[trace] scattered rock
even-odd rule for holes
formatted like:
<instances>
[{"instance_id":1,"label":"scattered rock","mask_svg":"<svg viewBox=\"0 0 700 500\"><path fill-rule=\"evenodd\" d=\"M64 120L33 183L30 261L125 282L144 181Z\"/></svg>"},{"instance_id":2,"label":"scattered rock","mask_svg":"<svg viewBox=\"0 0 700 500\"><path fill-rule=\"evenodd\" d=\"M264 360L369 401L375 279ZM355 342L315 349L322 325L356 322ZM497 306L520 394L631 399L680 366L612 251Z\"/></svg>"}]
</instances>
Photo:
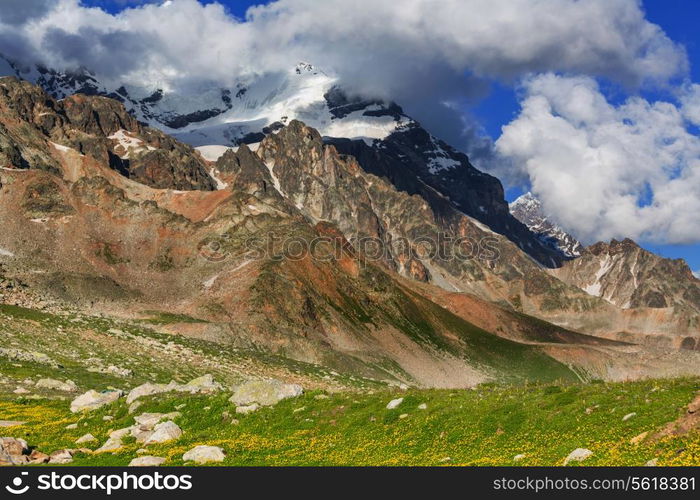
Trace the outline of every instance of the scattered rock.
<instances>
[{"instance_id":1,"label":"scattered rock","mask_svg":"<svg viewBox=\"0 0 700 500\"><path fill-rule=\"evenodd\" d=\"M392 400L387 404L386 409L391 410L395 409L403 402L404 398L399 398Z\"/></svg>"},{"instance_id":2,"label":"scattered rock","mask_svg":"<svg viewBox=\"0 0 700 500\"><path fill-rule=\"evenodd\" d=\"M20 421L0 420L0 427L13 427L23 425L27 422Z\"/></svg>"},{"instance_id":3,"label":"scattered rock","mask_svg":"<svg viewBox=\"0 0 700 500\"><path fill-rule=\"evenodd\" d=\"M580 462L585 460L594 454L591 450L583 448L577 448L568 455L564 461L564 465L568 465L570 462L575 461Z\"/></svg>"},{"instance_id":4,"label":"scattered rock","mask_svg":"<svg viewBox=\"0 0 700 500\"><path fill-rule=\"evenodd\" d=\"M627 414L621 419L624 421L626 421L636 416L637 415L636 412L632 412L632 413Z\"/></svg>"},{"instance_id":5,"label":"scattered rock","mask_svg":"<svg viewBox=\"0 0 700 500\"><path fill-rule=\"evenodd\" d=\"M527 457L526 456L525 454L518 454L514 456L513 460L517 462L522 460Z\"/></svg>"},{"instance_id":6,"label":"scattered rock","mask_svg":"<svg viewBox=\"0 0 700 500\"><path fill-rule=\"evenodd\" d=\"M599 405L595 405L591 407L587 407L585 410L585 413L588 415L592 414L598 407L599 409Z\"/></svg>"},{"instance_id":7,"label":"scattered rock","mask_svg":"<svg viewBox=\"0 0 700 500\"><path fill-rule=\"evenodd\" d=\"M28 457L29 463L36 464L48 463L51 457L45 453L41 452L37 450L33 450Z\"/></svg>"},{"instance_id":8,"label":"scattered rock","mask_svg":"<svg viewBox=\"0 0 700 500\"><path fill-rule=\"evenodd\" d=\"M643 441L647 436L648 435L648 431L646 431L634 437L630 440L630 444L636 445Z\"/></svg>"},{"instance_id":9,"label":"scattered rock","mask_svg":"<svg viewBox=\"0 0 700 500\"><path fill-rule=\"evenodd\" d=\"M329 397L329 396L325 394L319 394L314 396L314 399L318 400L322 400L330 398Z\"/></svg>"},{"instance_id":10,"label":"scattered rock","mask_svg":"<svg viewBox=\"0 0 700 500\"><path fill-rule=\"evenodd\" d=\"M114 417L110 415L105 415L107 416L103 416L102 420L105 421L112 421Z\"/></svg>"},{"instance_id":11,"label":"scattered rock","mask_svg":"<svg viewBox=\"0 0 700 500\"><path fill-rule=\"evenodd\" d=\"M215 382L211 374L206 374L197 378L196 378L181 386L180 391L195 393L213 393L222 390L223 388L220 383Z\"/></svg>"},{"instance_id":12,"label":"scattered rock","mask_svg":"<svg viewBox=\"0 0 700 500\"><path fill-rule=\"evenodd\" d=\"M222 448L213 446L199 445L190 450L183 455L183 461L193 461L196 463L201 464L211 462L222 462L225 458L225 453Z\"/></svg>"},{"instance_id":13,"label":"scattered rock","mask_svg":"<svg viewBox=\"0 0 700 500\"><path fill-rule=\"evenodd\" d=\"M256 403L252 403L254 404L244 406L240 406L236 407L236 413L239 414L248 414L254 412L258 410L260 406Z\"/></svg>"},{"instance_id":14,"label":"scattered rock","mask_svg":"<svg viewBox=\"0 0 700 500\"><path fill-rule=\"evenodd\" d=\"M293 410L293 413L298 413L303 411L307 408L305 406L303 407L297 408Z\"/></svg>"},{"instance_id":15,"label":"scattered rock","mask_svg":"<svg viewBox=\"0 0 700 500\"><path fill-rule=\"evenodd\" d=\"M236 388L232 397L228 400L240 407L256 403L263 406L272 406L282 400L300 396L303 392L303 388L295 384L286 384L277 380L253 380L244 383Z\"/></svg>"},{"instance_id":16,"label":"scattered rock","mask_svg":"<svg viewBox=\"0 0 700 500\"><path fill-rule=\"evenodd\" d=\"M65 429L70 430L77 429L78 425L77 423L73 423L66 426Z\"/></svg>"},{"instance_id":17,"label":"scattered rock","mask_svg":"<svg viewBox=\"0 0 700 500\"><path fill-rule=\"evenodd\" d=\"M75 441L76 444L80 444L88 442L96 441L96 438L91 434L89 433L82 436Z\"/></svg>"},{"instance_id":18,"label":"scattered rock","mask_svg":"<svg viewBox=\"0 0 700 500\"><path fill-rule=\"evenodd\" d=\"M147 453L148 450L144 449L145 448L141 448L136 450L136 454L140 454L139 455Z\"/></svg>"},{"instance_id":19,"label":"scattered rock","mask_svg":"<svg viewBox=\"0 0 700 500\"><path fill-rule=\"evenodd\" d=\"M158 466L162 465L166 460L166 458L153 456L143 456L132 459L128 465L129 467L138 466L143 466L147 467Z\"/></svg>"},{"instance_id":20,"label":"scattered rock","mask_svg":"<svg viewBox=\"0 0 700 500\"><path fill-rule=\"evenodd\" d=\"M123 445L122 440L110 437L101 447L95 450L95 453L98 453L114 451L120 449Z\"/></svg>"},{"instance_id":21,"label":"scattered rock","mask_svg":"<svg viewBox=\"0 0 700 500\"><path fill-rule=\"evenodd\" d=\"M74 413L82 411L90 411L112 403L119 399L123 395L123 391L114 390L112 391L98 392L94 390L90 390L74 399L71 404L71 411Z\"/></svg>"},{"instance_id":22,"label":"scattered rock","mask_svg":"<svg viewBox=\"0 0 700 500\"><path fill-rule=\"evenodd\" d=\"M30 391L22 387L17 387L13 392L13 393L18 394L28 394Z\"/></svg>"},{"instance_id":23,"label":"scattered rock","mask_svg":"<svg viewBox=\"0 0 700 500\"><path fill-rule=\"evenodd\" d=\"M650 460L645 463L645 466L650 467L654 467L658 465L658 458L655 458Z\"/></svg>"},{"instance_id":24,"label":"scattered rock","mask_svg":"<svg viewBox=\"0 0 700 500\"><path fill-rule=\"evenodd\" d=\"M73 450L63 449L55 451L49 455L49 462L47 463L54 464L65 464L73 462Z\"/></svg>"},{"instance_id":25,"label":"scattered rock","mask_svg":"<svg viewBox=\"0 0 700 500\"><path fill-rule=\"evenodd\" d=\"M126 399L127 404L130 404L137 399L144 396L147 396L176 390L177 385L173 380L168 384L156 384L148 382L136 387L129 392Z\"/></svg>"},{"instance_id":26,"label":"scattered rock","mask_svg":"<svg viewBox=\"0 0 700 500\"><path fill-rule=\"evenodd\" d=\"M62 391L67 392L76 392L78 389L77 385L71 380L67 380L63 382L59 380L48 378L42 378L37 381L35 387L40 388Z\"/></svg>"},{"instance_id":27,"label":"scattered rock","mask_svg":"<svg viewBox=\"0 0 700 500\"><path fill-rule=\"evenodd\" d=\"M659 431L652 436L652 440L658 440L667 436L674 436L685 435L700 428L700 391L688 405L686 412L676 420L668 423Z\"/></svg>"},{"instance_id":28,"label":"scattered rock","mask_svg":"<svg viewBox=\"0 0 700 500\"><path fill-rule=\"evenodd\" d=\"M141 385L131 390L127 397L127 403L131 403L140 397L174 391L179 392L187 392L192 394L197 393L211 393L222 390L222 386L214 381L212 375L207 374L181 385L172 380L169 384L146 383Z\"/></svg>"},{"instance_id":29,"label":"scattered rock","mask_svg":"<svg viewBox=\"0 0 700 500\"><path fill-rule=\"evenodd\" d=\"M55 368L60 368L61 366L44 353L36 352L32 352L11 348L0 348L0 355L14 361L19 361L32 362L49 365Z\"/></svg>"},{"instance_id":30,"label":"scattered rock","mask_svg":"<svg viewBox=\"0 0 700 500\"><path fill-rule=\"evenodd\" d=\"M408 417L408 414L404 413L404 414L399 415L399 419L404 419Z\"/></svg>"},{"instance_id":31,"label":"scattered rock","mask_svg":"<svg viewBox=\"0 0 700 500\"><path fill-rule=\"evenodd\" d=\"M153 429L155 425L164 420L172 420L182 415L178 412L172 412L167 414L161 413L144 413L134 418L135 422L140 426L149 429Z\"/></svg>"},{"instance_id":32,"label":"scattered rock","mask_svg":"<svg viewBox=\"0 0 700 500\"><path fill-rule=\"evenodd\" d=\"M19 465L27 463L29 459L27 458L28 446L26 440L10 437L0 437L0 465Z\"/></svg>"},{"instance_id":33,"label":"scattered rock","mask_svg":"<svg viewBox=\"0 0 700 500\"><path fill-rule=\"evenodd\" d=\"M182 435L182 431L179 426L172 421L166 421L156 425L153 432L145 442L145 444L161 443L177 439Z\"/></svg>"},{"instance_id":34,"label":"scattered rock","mask_svg":"<svg viewBox=\"0 0 700 500\"><path fill-rule=\"evenodd\" d=\"M427 404L425 403L423 403L418 406L418 409L422 410L426 410L427 408Z\"/></svg>"}]
</instances>

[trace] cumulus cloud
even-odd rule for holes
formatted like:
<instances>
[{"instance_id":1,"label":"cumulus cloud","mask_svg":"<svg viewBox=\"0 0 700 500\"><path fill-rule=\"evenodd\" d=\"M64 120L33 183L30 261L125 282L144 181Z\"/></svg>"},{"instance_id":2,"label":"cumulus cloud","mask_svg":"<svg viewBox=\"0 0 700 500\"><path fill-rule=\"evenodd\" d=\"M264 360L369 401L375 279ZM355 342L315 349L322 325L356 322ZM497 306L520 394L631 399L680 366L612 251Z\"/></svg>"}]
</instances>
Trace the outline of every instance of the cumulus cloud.
<instances>
[{"instance_id":1,"label":"cumulus cloud","mask_svg":"<svg viewBox=\"0 0 700 500\"><path fill-rule=\"evenodd\" d=\"M13 32L34 54L54 66L89 64L97 73L152 78L156 67L164 81L202 74L222 82L250 72L288 68L291 61L306 60L339 73L349 85L363 91L392 96L441 85L458 95L457 86L442 81L447 74L457 81L466 73L486 78L516 78L524 72L569 71L606 76L633 86L646 81L662 82L684 71L687 64L684 50L669 39L659 27L647 21L639 4L633 0L537 0L443 0L439 3L429 0L356 0L352 2L341 0L282 0L249 9L245 23L229 16L220 4L203 5L195 0L180 0L128 9L115 16L80 4L78 0L56 0L53 9L46 8L46 0L10 0L0 5L1 32ZM86 47L76 50L75 36L82 38ZM109 55L114 54L122 64L113 65ZM35 19L38 11L46 12L42 19Z\"/></svg>"},{"instance_id":2,"label":"cumulus cloud","mask_svg":"<svg viewBox=\"0 0 700 500\"><path fill-rule=\"evenodd\" d=\"M530 78L524 85L521 115L505 127L496 144L498 152L511 161L511 168L528 179L547 212L554 215L563 226L588 243L618 237L631 237L647 241L685 243L697 241L700 229L700 138L688 130L683 108L667 102L649 102L639 97L632 97L618 105L611 104L601 92L595 80L589 77L568 77L546 74Z\"/></svg>"}]
</instances>

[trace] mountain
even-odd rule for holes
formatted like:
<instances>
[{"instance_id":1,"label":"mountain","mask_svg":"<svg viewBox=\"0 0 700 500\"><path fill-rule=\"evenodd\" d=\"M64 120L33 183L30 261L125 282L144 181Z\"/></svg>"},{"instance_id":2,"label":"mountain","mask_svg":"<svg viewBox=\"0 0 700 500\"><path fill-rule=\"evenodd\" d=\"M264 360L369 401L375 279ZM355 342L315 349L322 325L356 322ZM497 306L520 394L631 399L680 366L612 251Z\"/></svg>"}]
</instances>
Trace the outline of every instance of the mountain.
<instances>
[{"instance_id":1,"label":"mountain","mask_svg":"<svg viewBox=\"0 0 700 500\"><path fill-rule=\"evenodd\" d=\"M578 259L573 260L554 272L557 277L584 290L589 294L600 297L623 309L672 309L677 312L688 314L688 322L696 322L700 311L700 281L693 274L686 262L682 259L666 259L645 250L628 238L621 241L613 240L609 243L600 242L586 248ZM694 339L686 339L686 344L691 348L695 347Z\"/></svg>"},{"instance_id":2,"label":"mountain","mask_svg":"<svg viewBox=\"0 0 700 500\"><path fill-rule=\"evenodd\" d=\"M551 221L543 211L540 200L529 191L519 197L509 205L510 212L517 219L524 224L534 233L540 238L543 243L562 252L566 256L572 258L580 256L583 248L580 242L573 236Z\"/></svg>"},{"instance_id":3,"label":"mountain","mask_svg":"<svg viewBox=\"0 0 700 500\"><path fill-rule=\"evenodd\" d=\"M434 211L425 199L396 189L390 182L365 171L354 157L342 154L324 141L318 131L295 120L262 140L255 151L245 145L223 154L214 165L188 146L129 119L121 103L104 97L76 95L57 102L37 87L13 78L0 78L0 119L4 155L0 178L0 257L4 303L140 319L161 315L172 319L162 326L163 331L239 349L246 349L328 367L348 375L432 387L463 387L489 380L515 381L590 378L616 379L666 373L695 373L699 361L691 350L656 352L653 346L642 349L612 340L591 336L532 317L528 312L571 318L590 313L612 318L617 306L552 277L508 240L443 201L442 212ZM498 251L500 260L487 253L463 259L449 253L457 248L448 246L433 254L423 245L445 233L482 240L489 237L492 246L479 251ZM225 188L214 189L213 172ZM360 242L379 244L380 254ZM154 160L142 169L144 156Z\"/></svg>"},{"instance_id":4,"label":"mountain","mask_svg":"<svg viewBox=\"0 0 700 500\"><path fill-rule=\"evenodd\" d=\"M122 84L106 85L84 68L69 72L61 72L38 66L23 67L16 63L9 63L17 76L37 84L57 100L76 93L106 96L122 102L129 113L139 121L160 129L178 139L199 149L209 159L214 160L230 147L246 144L254 145L295 119L318 130L326 143L333 144L340 153L354 156L365 171L387 179L401 191L421 196L439 213L448 202L455 208L508 238L545 267L558 267L568 256L542 240L511 215L499 180L474 168L467 156L432 135L394 103L348 95L338 84L337 78L307 63L300 63L289 71L250 76L227 89L205 83L182 92L174 91L166 92L157 84L145 87Z\"/></svg>"}]
</instances>

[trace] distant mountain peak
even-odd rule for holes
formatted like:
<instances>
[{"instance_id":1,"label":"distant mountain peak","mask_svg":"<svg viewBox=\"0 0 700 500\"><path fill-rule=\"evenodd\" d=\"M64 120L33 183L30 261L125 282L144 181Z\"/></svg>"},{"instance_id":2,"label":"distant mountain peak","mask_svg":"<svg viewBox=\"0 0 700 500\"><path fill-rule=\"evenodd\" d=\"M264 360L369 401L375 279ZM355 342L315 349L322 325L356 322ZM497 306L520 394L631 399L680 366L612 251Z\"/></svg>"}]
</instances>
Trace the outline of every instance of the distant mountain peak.
<instances>
[{"instance_id":1,"label":"distant mountain peak","mask_svg":"<svg viewBox=\"0 0 700 500\"><path fill-rule=\"evenodd\" d=\"M550 218L543 210L541 202L533 193L527 192L518 198L509 205L510 211L513 216L525 225L540 238L543 243L562 252L568 258L580 257L583 247L577 239L555 223Z\"/></svg>"}]
</instances>

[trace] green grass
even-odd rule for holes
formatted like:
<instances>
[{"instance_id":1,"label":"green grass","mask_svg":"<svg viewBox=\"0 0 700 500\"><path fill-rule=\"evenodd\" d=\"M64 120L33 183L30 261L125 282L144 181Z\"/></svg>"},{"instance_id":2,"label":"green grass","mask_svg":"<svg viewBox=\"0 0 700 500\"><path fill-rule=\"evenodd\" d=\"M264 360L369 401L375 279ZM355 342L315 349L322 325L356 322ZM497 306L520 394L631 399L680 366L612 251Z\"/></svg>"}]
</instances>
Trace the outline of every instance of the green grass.
<instances>
[{"instance_id":1,"label":"green grass","mask_svg":"<svg viewBox=\"0 0 700 500\"><path fill-rule=\"evenodd\" d=\"M139 411L169 412L184 404L176 421L185 433L175 442L148 447L148 454L169 458L165 465L182 465L181 454L198 444L221 446L227 453L226 465L514 465L513 457L518 454L527 455L518 465L559 465L574 448L585 447L595 452L585 465L641 465L655 457L660 465L700 465L700 433L693 433L652 443L630 444L630 439L643 432L655 430L679 416L700 387L700 378L618 383L533 384L514 386L487 384L472 390L423 390L337 393L317 400L318 390L246 416L236 415L226 392L210 396L162 395L145 399ZM67 401L0 399L0 414L6 419L29 421L26 425L5 430L5 434L23 438L43 452L73 446L76 438L90 431L103 443L108 431L133 424L123 401L82 416L69 413ZM124 465L137 455L138 443L128 443L118 453L76 455L75 465ZM405 397L403 402L396 410L386 410L386 403L396 397ZM77 430L65 430L66 425L78 422ZM624 422L622 416L634 412L638 415ZM113 415L114 421L104 422L102 416ZM237 425L230 423L234 417L240 421ZM417 408L425 402L427 410Z\"/></svg>"}]
</instances>

